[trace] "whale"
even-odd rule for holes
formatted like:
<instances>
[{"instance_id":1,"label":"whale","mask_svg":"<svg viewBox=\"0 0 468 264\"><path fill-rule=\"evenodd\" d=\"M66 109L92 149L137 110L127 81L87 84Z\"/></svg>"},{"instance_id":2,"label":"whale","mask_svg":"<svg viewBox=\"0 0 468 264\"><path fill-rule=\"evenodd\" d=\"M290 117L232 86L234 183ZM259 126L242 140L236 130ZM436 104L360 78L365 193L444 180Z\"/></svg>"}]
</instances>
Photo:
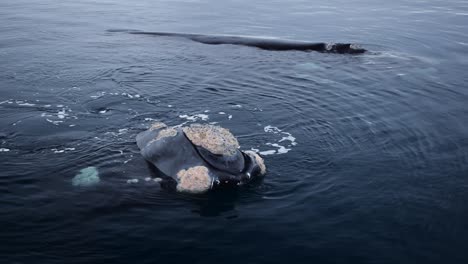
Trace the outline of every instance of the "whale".
<instances>
[{"instance_id":1,"label":"whale","mask_svg":"<svg viewBox=\"0 0 468 264\"><path fill-rule=\"evenodd\" d=\"M237 140L229 130L218 126L202 124L191 124L190 126L170 127L163 123L158 122L136 136L136 142L144 159L166 178L171 179L174 184L166 184L166 186L174 186L177 191L187 193L204 193L210 190L237 187L262 178L266 172L266 167L262 158L256 153L252 151L241 151Z\"/></svg>"},{"instance_id":2,"label":"whale","mask_svg":"<svg viewBox=\"0 0 468 264\"><path fill-rule=\"evenodd\" d=\"M158 37L174 37L187 39L199 43L211 45L236 45L259 48L259 49L271 51L300 51L307 52L314 51L324 53L349 54L361 54L366 52L367 50L355 44L347 43L336 43L314 42L301 41L282 39L241 36L219 35L192 34L188 33L155 32L148 31L111 29L107 32L122 32L139 35L146 35Z\"/></svg>"}]
</instances>

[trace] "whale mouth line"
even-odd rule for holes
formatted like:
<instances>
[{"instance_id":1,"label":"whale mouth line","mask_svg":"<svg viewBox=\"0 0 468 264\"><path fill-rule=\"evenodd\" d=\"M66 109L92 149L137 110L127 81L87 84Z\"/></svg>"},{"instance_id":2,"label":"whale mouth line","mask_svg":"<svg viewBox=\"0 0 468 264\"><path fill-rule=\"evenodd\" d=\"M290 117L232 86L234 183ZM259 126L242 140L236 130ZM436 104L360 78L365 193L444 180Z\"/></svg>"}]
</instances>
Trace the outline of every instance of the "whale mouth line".
<instances>
[{"instance_id":1,"label":"whale mouth line","mask_svg":"<svg viewBox=\"0 0 468 264\"><path fill-rule=\"evenodd\" d=\"M236 45L259 48L260 49L272 51L300 51L307 52L314 51L324 53L349 54L361 54L368 51L356 44L348 43L337 43L315 42L300 41L272 38L264 38L249 36L217 35L210 35L186 33L162 32L157 32L122 29L111 29L106 32L119 33L126 33L140 35L147 35L159 37L176 37L188 39L195 42L211 45Z\"/></svg>"}]
</instances>

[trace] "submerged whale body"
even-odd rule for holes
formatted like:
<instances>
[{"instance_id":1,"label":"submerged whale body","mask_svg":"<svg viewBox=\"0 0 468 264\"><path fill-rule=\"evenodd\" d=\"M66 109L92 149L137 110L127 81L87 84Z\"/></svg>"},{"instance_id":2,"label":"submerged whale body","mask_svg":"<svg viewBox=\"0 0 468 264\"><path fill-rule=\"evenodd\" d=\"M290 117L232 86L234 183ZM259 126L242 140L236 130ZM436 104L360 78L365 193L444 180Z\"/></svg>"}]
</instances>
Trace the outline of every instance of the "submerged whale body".
<instances>
[{"instance_id":1,"label":"submerged whale body","mask_svg":"<svg viewBox=\"0 0 468 264\"><path fill-rule=\"evenodd\" d=\"M351 54L361 54L367 51L366 50L357 46L357 45L346 43L329 43L317 42L319 43L288 40L274 39L250 37L214 35L192 34L179 33L159 32L153 32L133 30L107 30L110 32L125 32L133 34L157 36L178 37L189 39L193 41L205 44L214 45L228 44L254 47L266 50L277 51L288 51L292 50L301 51L314 51L326 53Z\"/></svg>"},{"instance_id":2,"label":"submerged whale body","mask_svg":"<svg viewBox=\"0 0 468 264\"><path fill-rule=\"evenodd\" d=\"M243 185L264 175L266 170L263 160L259 155L251 151L240 151L237 139L228 130L218 126L194 124L190 126L177 128L169 127L162 123L155 123L149 129L138 134L136 140L138 146L143 157L166 176L170 177L175 181L177 192L202 193L217 188Z\"/></svg>"}]
</instances>

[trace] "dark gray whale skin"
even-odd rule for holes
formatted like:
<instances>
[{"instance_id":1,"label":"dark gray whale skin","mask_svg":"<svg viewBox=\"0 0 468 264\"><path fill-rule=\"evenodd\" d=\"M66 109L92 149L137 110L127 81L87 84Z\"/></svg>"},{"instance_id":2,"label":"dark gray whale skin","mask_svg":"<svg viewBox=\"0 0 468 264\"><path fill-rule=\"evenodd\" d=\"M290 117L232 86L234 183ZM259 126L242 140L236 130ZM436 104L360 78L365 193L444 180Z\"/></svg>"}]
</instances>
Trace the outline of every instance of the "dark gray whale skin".
<instances>
[{"instance_id":1,"label":"dark gray whale skin","mask_svg":"<svg viewBox=\"0 0 468 264\"><path fill-rule=\"evenodd\" d=\"M345 43L329 43L317 42L319 43L288 40L248 37L234 36L212 35L178 33L160 32L153 32L134 30L108 30L108 32L124 32L132 34L158 36L187 38L186 39L205 44L214 45L228 44L254 47L265 50L276 51L305 51L303 52L315 51L325 53L350 54L361 54L368 51L353 44Z\"/></svg>"}]
</instances>

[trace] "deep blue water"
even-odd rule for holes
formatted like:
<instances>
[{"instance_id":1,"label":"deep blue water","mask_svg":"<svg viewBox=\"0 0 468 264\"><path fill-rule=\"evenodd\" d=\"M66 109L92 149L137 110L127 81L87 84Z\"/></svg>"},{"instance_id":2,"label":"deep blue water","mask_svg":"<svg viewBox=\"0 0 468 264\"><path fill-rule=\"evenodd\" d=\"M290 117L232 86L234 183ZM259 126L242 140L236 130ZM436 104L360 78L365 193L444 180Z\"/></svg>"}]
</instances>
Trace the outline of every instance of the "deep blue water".
<instances>
[{"instance_id":1,"label":"deep blue water","mask_svg":"<svg viewBox=\"0 0 468 264\"><path fill-rule=\"evenodd\" d=\"M221 0L201 1L1 0L0 9L0 263L257 263L468 263L468 34L468 1L369 1L305 1ZM134 136L158 119L174 126L187 121L185 115L203 123L216 122L238 136L242 149L257 149L265 154L268 174L262 183L236 190L197 196L174 193L145 178L152 176L135 143ZM257 36L298 40L358 43L372 52L357 56L297 52L275 52L230 45L212 46L176 38L144 36L107 32L114 28L156 31ZM102 181L96 186L81 188L72 186L72 177L87 166L97 166ZM127 184L128 179L139 179L137 183Z\"/></svg>"}]
</instances>

